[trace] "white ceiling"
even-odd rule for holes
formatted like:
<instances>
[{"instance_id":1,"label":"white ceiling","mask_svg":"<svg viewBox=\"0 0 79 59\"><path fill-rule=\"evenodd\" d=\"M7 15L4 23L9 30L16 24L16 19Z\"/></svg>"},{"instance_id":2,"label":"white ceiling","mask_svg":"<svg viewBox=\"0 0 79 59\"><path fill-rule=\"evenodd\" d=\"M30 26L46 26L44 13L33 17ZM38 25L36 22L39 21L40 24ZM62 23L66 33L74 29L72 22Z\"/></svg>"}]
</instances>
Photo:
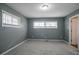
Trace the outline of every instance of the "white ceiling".
<instances>
[{"instance_id":1,"label":"white ceiling","mask_svg":"<svg viewBox=\"0 0 79 59\"><path fill-rule=\"evenodd\" d=\"M50 8L48 10L44 10L40 9L40 5L41 7L42 3L7 3L7 5L12 7L14 9L21 13L23 15L27 17L35 18L44 17L64 17L71 13L77 9L79 8L79 4L75 3L51 3L49 4Z\"/></svg>"}]
</instances>

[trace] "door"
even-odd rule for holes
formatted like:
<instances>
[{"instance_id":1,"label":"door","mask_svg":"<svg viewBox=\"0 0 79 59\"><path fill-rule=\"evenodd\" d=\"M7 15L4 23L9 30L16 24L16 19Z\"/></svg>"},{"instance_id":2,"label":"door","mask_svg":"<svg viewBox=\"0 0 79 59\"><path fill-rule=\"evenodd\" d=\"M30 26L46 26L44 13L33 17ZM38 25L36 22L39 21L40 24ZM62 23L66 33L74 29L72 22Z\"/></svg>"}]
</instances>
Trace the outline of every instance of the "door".
<instances>
[{"instance_id":1,"label":"door","mask_svg":"<svg viewBox=\"0 0 79 59\"><path fill-rule=\"evenodd\" d=\"M77 32L78 24L77 26L78 22L78 17L74 17L72 18L71 19L71 45L77 48L78 44L77 43Z\"/></svg>"}]
</instances>

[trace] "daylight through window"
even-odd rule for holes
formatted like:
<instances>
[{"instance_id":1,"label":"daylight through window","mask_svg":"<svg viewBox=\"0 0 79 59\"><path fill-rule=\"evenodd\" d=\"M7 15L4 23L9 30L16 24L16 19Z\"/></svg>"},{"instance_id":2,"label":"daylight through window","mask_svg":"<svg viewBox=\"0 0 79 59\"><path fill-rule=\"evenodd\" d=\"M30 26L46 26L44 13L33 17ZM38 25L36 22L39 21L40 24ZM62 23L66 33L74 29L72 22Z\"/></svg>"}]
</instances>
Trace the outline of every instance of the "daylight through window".
<instances>
[{"instance_id":1,"label":"daylight through window","mask_svg":"<svg viewBox=\"0 0 79 59\"><path fill-rule=\"evenodd\" d=\"M57 21L40 21L42 22L38 21L34 21L36 22L33 22L33 28L57 28Z\"/></svg>"},{"instance_id":2,"label":"daylight through window","mask_svg":"<svg viewBox=\"0 0 79 59\"><path fill-rule=\"evenodd\" d=\"M14 15L2 10L2 26L14 26L17 25L15 26L19 25L20 18Z\"/></svg>"}]
</instances>

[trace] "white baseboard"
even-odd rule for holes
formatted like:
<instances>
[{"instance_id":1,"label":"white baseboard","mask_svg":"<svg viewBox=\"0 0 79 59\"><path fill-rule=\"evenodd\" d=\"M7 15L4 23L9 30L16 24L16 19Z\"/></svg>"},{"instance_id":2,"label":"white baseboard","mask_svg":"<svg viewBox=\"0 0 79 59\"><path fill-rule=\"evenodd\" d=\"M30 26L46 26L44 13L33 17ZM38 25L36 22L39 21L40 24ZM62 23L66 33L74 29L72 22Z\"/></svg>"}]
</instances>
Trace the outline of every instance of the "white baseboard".
<instances>
[{"instance_id":1,"label":"white baseboard","mask_svg":"<svg viewBox=\"0 0 79 59\"><path fill-rule=\"evenodd\" d=\"M26 40L23 41L9 49L1 54L2 55L3 55L14 49L24 43Z\"/></svg>"},{"instance_id":2,"label":"white baseboard","mask_svg":"<svg viewBox=\"0 0 79 59\"><path fill-rule=\"evenodd\" d=\"M37 41L65 41L61 39L59 39L61 40L57 39L27 39L29 42L30 40Z\"/></svg>"}]
</instances>

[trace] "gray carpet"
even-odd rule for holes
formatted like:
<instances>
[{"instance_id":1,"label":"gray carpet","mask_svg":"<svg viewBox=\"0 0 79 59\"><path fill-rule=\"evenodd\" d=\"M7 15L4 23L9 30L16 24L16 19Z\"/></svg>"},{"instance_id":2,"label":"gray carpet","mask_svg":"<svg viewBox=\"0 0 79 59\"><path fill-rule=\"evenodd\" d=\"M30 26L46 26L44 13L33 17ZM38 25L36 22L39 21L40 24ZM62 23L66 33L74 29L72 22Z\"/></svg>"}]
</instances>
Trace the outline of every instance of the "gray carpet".
<instances>
[{"instance_id":1,"label":"gray carpet","mask_svg":"<svg viewBox=\"0 0 79 59\"><path fill-rule=\"evenodd\" d=\"M41 41L33 40L29 40L31 41L27 41L25 42L21 45L11 51L6 54L7 55L74 55L74 53L73 53L68 49L70 49L67 44L63 41Z\"/></svg>"}]
</instances>

